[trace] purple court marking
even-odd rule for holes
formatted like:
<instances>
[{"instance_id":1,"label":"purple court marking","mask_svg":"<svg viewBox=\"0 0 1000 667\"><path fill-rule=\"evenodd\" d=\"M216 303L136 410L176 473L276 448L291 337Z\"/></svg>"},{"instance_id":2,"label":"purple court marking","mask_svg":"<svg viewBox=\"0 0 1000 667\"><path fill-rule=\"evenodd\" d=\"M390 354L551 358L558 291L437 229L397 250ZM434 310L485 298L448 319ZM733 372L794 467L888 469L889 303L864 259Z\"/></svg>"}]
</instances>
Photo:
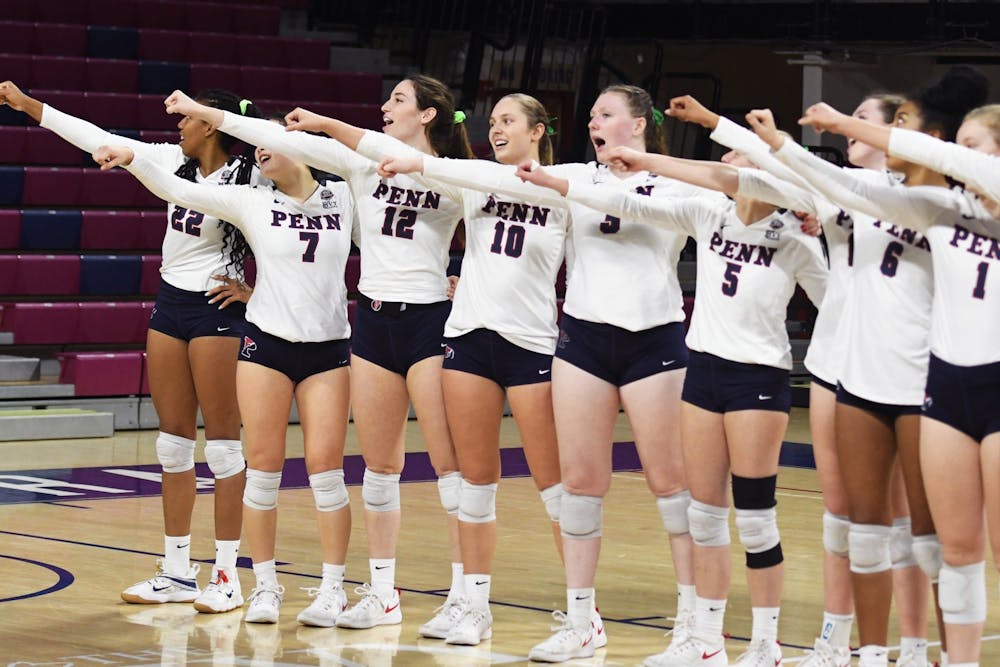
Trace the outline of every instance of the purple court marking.
<instances>
[{"instance_id":1,"label":"purple court marking","mask_svg":"<svg viewBox=\"0 0 1000 667\"><path fill-rule=\"evenodd\" d=\"M45 589L18 596L5 598L0 598L0 603L21 600L53 593L66 588L74 582L75 578L70 572L54 565L33 560L8 555L0 554L0 558L23 562L50 570L57 575L58 581L53 585Z\"/></svg>"}]
</instances>

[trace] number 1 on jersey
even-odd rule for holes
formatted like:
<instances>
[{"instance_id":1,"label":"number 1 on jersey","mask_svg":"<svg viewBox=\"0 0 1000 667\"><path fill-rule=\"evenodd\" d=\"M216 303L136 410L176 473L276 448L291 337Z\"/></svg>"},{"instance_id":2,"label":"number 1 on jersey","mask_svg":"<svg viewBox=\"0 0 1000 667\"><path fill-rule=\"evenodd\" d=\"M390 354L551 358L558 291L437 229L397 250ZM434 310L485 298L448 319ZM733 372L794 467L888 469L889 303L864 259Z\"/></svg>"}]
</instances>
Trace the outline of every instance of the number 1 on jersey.
<instances>
[{"instance_id":1,"label":"number 1 on jersey","mask_svg":"<svg viewBox=\"0 0 1000 667\"><path fill-rule=\"evenodd\" d=\"M412 239L414 234L413 229L416 220L417 212L411 209L402 209L397 214L397 207L387 207L385 211L385 215L381 233L387 236L395 236L399 238ZM392 229L395 222L395 230Z\"/></svg>"},{"instance_id":2,"label":"number 1 on jersey","mask_svg":"<svg viewBox=\"0 0 1000 667\"><path fill-rule=\"evenodd\" d=\"M985 286L989 265L987 262L980 262L977 267L977 280L973 292L973 297L977 299L985 299Z\"/></svg>"}]
</instances>

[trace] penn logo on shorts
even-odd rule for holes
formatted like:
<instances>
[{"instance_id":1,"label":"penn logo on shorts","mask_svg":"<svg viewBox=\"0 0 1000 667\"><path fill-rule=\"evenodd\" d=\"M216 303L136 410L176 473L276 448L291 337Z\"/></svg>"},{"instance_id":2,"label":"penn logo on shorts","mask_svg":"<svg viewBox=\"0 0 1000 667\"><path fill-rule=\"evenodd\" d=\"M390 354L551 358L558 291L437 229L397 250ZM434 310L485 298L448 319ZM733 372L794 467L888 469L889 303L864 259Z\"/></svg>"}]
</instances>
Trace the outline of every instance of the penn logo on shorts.
<instances>
[{"instance_id":1,"label":"penn logo on shorts","mask_svg":"<svg viewBox=\"0 0 1000 667\"><path fill-rule=\"evenodd\" d=\"M255 341L248 336L244 336L242 350L241 355L246 358L251 358L251 353L257 349L257 345Z\"/></svg>"},{"instance_id":2,"label":"penn logo on shorts","mask_svg":"<svg viewBox=\"0 0 1000 667\"><path fill-rule=\"evenodd\" d=\"M570 342L570 338L568 334L564 330L560 330L557 345L558 349L565 349L566 345Z\"/></svg>"},{"instance_id":3,"label":"penn logo on shorts","mask_svg":"<svg viewBox=\"0 0 1000 667\"><path fill-rule=\"evenodd\" d=\"M449 346L451 345L444 345L444 357L447 359L455 359L455 353L454 349Z\"/></svg>"},{"instance_id":4,"label":"penn logo on shorts","mask_svg":"<svg viewBox=\"0 0 1000 667\"><path fill-rule=\"evenodd\" d=\"M933 398L929 395L925 394L925 397L923 403L922 409L925 411L929 410L933 405Z\"/></svg>"},{"instance_id":5,"label":"penn logo on shorts","mask_svg":"<svg viewBox=\"0 0 1000 667\"><path fill-rule=\"evenodd\" d=\"M371 309L376 312L380 311L382 307L382 302L379 300L372 300L371 305Z\"/></svg>"},{"instance_id":6,"label":"penn logo on shorts","mask_svg":"<svg viewBox=\"0 0 1000 667\"><path fill-rule=\"evenodd\" d=\"M151 309L150 320L156 315L157 309L155 306Z\"/></svg>"}]
</instances>

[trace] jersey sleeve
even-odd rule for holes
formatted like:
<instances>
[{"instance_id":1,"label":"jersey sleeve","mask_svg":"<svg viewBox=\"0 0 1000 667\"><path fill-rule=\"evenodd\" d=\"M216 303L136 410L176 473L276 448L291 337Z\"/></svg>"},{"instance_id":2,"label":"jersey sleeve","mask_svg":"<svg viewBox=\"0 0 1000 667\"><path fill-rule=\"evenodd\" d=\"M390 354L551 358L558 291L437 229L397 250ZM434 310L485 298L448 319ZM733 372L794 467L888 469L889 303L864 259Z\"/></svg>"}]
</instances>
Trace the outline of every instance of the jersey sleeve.
<instances>
[{"instance_id":1,"label":"jersey sleeve","mask_svg":"<svg viewBox=\"0 0 1000 667\"><path fill-rule=\"evenodd\" d=\"M938 172L953 177L996 201L1000 201L1000 158L950 142L946 142L921 132L899 128L893 128L890 133L889 154L926 166Z\"/></svg>"},{"instance_id":2,"label":"jersey sleeve","mask_svg":"<svg viewBox=\"0 0 1000 667\"><path fill-rule=\"evenodd\" d=\"M366 130L357 147L357 153L377 163L388 157L404 157L416 155L425 158L425 166L426 160L433 157L381 132ZM408 175L423 186L437 191L453 201L462 202L463 188L443 180L431 178L424 173L413 173Z\"/></svg>"},{"instance_id":3,"label":"jersey sleeve","mask_svg":"<svg viewBox=\"0 0 1000 667\"><path fill-rule=\"evenodd\" d=\"M696 237L699 228L707 224L712 211L722 210L695 197L671 199L643 196L621 187L606 184L598 185L571 180L566 198L603 213L656 226L672 231L678 231Z\"/></svg>"},{"instance_id":4,"label":"jersey sleeve","mask_svg":"<svg viewBox=\"0 0 1000 667\"><path fill-rule=\"evenodd\" d=\"M135 156L131 163L125 168L135 176L148 190L161 199L228 221L239 227L245 227L245 222L254 208L251 201L253 190L250 186L234 186L220 187L215 185L195 183L181 178L164 169L151 159L148 153L141 148L133 149Z\"/></svg>"},{"instance_id":5,"label":"jersey sleeve","mask_svg":"<svg viewBox=\"0 0 1000 667\"><path fill-rule=\"evenodd\" d=\"M184 159L180 148L173 144L149 144L109 132L90 122L62 112L44 103L40 126L48 129L75 146L90 153L105 145L126 146L135 151L141 147L149 158L161 164L177 164Z\"/></svg>"},{"instance_id":6,"label":"jersey sleeve","mask_svg":"<svg viewBox=\"0 0 1000 667\"><path fill-rule=\"evenodd\" d=\"M785 181L794 184L803 189L809 189L808 183L787 166L773 156L769 145L762 140L752 131L724 117L720 117L716 128L709 137L716 142L731 149L738 151L757 166Z\"/></svg>"},{"instance_id":7,"label":"jersey sleeve","mask_svg":"<svg viewBox=\"0 0 1000 667\"><path fill-rule=\"evenodd\" d=\"M535 204L565 208L566 200L553 190L521 181L515 174L516 167L475 159L453 159L428 156L424 160L424 176L445 183L482 192L501 194Z\"/></svg>"},{"instance_id":8,"label":"jersey sleeve","mask_svg":"<svg viewBox=\"0 0 1000 667\"><path fill-rule=\"evenodd\" d=\"M813 305L819 308L825 295L829 272L827 260L823 254L819 239L803 235L798 240L800 259L796 276L796 282L803 288Z\"/></svg>"},{"instance_id":9,"label":"jersey sleeve","mask_svg":"<svg viewBox=\"0 0 1000 667\"><path fill-rule=\"evenodd\" d=\"M737 193L743 196L772 204L789 210L811 213L822 219L826 216L836 216L839 210L813 193L800 188L769 173L750 168L741 168L738 173L739 181Z\"/></svg>"},{"instance_id":10,"label":"jersey sleeve","mask_svg":"<svg viewBox=\"0 0 1000 667\"><path fill-rule=\"evenodd\" d=\"M299 131L288 131L278 123L262 119L250 118L224 111L224 120L218 129L250 144L271 150L308 165L346 178L357 173L371 170L374 166L371 161L359 155L334 139L327 137L322 137Z\"/></svg>"}]
</instances>

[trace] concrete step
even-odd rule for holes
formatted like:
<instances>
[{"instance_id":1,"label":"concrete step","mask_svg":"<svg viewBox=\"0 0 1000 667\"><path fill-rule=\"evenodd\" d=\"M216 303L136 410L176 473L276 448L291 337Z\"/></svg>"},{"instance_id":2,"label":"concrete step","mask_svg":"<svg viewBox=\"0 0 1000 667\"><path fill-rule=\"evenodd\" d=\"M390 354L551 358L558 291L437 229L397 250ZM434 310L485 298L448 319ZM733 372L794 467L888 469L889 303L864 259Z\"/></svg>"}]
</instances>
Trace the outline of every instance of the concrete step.
<instances>
[{"instance_id":1,"label":"concrete step","mask_svg":"<svg viewBox=\"0 0 1000 667\"><path fill-rule=\"evenodd\" d=\"M0 345L12 345L14 342L14 337L13 332L0 331Z\"/></svg>"},{"instance_id":2,"label":"concrete step","mask_svg":"<svg viewBox=\"0 0 1000 667\"><path fill-rule=\"evenodd\" d=\"M41 363L39 358L8 355L0 355L0 382L18 382L39 380L41 368Z\"/></svg>"},{"instance_id":3,"label":"concrete step","mask_svg":"<svg viewBox=\"0 0 1000 667\"><path fill-rule=\"evenodd\" d=\"M0 410L0 441L61 439L66 438L108 437L114 434L114 416L110 413L73 409L61 409L41 410L26 409L22 410Z\"/></svg>"},{"instance_id":4,"label":"concrete step","mask_svg":"<svg viewBox=\"0 0 1000 667\"><path fill-rule=\"evenodd\" d=\"M59 384L56 378L47 377L33 382L22 382L0 383L0 400L9 401L23 401L35 399L56 399L74 396L74 384Z\"/></svg>"}]
</instances>

